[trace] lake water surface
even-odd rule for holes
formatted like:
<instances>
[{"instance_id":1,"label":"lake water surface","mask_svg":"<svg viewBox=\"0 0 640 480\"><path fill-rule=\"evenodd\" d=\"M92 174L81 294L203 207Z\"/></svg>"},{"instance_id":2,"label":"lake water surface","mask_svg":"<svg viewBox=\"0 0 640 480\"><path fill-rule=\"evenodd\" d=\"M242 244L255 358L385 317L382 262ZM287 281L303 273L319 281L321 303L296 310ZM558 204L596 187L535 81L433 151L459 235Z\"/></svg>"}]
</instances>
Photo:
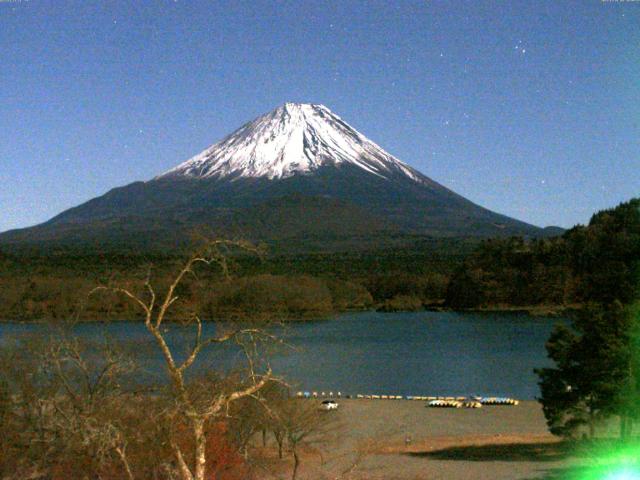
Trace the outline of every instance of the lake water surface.
<instances>
[{"instance_id":1,"label":"lake water surface","mask_svg":"<svg viewBox=\"0 0 640 480\"><path fill-rule=\"evenodd\" d=\"M528 316L520 314L485 314L438 312L393 313L365 312L339 315L335 319L291 324L279 334L297 350L276 355L272 363L275 372L284 376L299 390L341 391L346 393L416 395L498 395L533 400L539 393L534 368L550 365L544 346L554 324L562 320ZM108 324L94 323L81 324L75 327L76 334L93 338L100 337L106 332L113 339L143 342L149 336L141 323L120 322ZM0 335L4 337L43 328L24 324L0 324ZM154 349L149 349L145 359L149 370L158 369L160 362ZM234 355L227 350L218 359L227 362ZM175 337L174 344L184 343L184 338Z\"/></svg>"}]
</instances>

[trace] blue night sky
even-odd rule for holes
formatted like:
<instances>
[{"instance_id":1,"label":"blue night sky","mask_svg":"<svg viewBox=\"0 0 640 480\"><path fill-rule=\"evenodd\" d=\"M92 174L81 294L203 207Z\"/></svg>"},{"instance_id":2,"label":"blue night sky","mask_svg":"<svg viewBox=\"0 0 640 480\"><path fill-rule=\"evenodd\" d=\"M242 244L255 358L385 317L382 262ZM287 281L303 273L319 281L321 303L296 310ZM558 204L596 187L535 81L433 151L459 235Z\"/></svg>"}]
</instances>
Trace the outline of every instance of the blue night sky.
<instances>
[{"instance_id":1,"label":"blue night sky","mask_svg":"<svg viewBox=\"0 0 640 480\"><path fill-rule=\"evenodd\" d=\"M640 194L640 1L517 1L269 2L0 0L0 231L35 224L117 186L152 177L192 156L249 120L287 101L323 104L388 151L439 182L487 208L539 225L587 223L592 213Z\"/></svg>"}]
</instances>

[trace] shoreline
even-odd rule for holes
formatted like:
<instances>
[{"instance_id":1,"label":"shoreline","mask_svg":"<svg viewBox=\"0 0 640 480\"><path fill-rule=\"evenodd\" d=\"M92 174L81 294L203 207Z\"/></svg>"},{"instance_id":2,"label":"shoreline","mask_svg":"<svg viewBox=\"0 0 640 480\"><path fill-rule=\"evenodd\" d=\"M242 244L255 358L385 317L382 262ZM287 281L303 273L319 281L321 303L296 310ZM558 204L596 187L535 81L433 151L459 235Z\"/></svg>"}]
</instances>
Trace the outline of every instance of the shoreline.
<instances>
[{"instance_id":1,"label":"shoreline","mask_svg":"<svg viewBox=\"0 0 640 480\"><path fill-rule=\"evenodd\" d=\"M539 403L531 400L522 401L517 407L485 406L479 409L445 409L427 408L424 402L339 400L339 409L328 413L331 423L327 432L322 435L313 447L322 452L323 460L319 461L309 456L302 465L303 471L301 478L322 478L322 474L338 474L352 467L350 479L373 480L392 478L399 480L431 479L522 480L542 477L554 469L565 469L575 460L563 450L563 442L549 433Z\"/></svg>"},{"instance_id":2,"label":"shoreline","mask_svg":"<svg viewBox=\"0 0 640 480\"><path fill-rule=\"evenodd\" d=\"M326 314L292 317L281 317L280 321L286 323L302 323L312 321L322 321L331 320L338 316L351 313L357 313L376 312L384 314L403 313L438 312L492 314L490 313L509 314L523 314L535 317L548 317L552 318L566 316L581 309L582 305L534 306L509 306L503 305L461 309L456 309L438 304L426 304L420 309L409 309L387 310L381 309L377 306L367 309L350 309L337 311ZM107 319L91 318L74 321L67 319L44 318L30 319L0 319L0 324L53 324L58 325L69 324L112 323L137 322L144 323L144 317L137 318L127 318ZM232 323L234 320L203 320L204 323ZM167 319L166 323L175 323L182 322L178 319Z\"/></svg>"},{"instance_id":3,"label":"shoreline","mask_svg":"<svg viewBox=\"0 0 640 480\"><path fill-rule=\"evenodd\" d=\"M583 305L542 305L520 306L510 306L506 305L488 306L460 309L457 309L436 305L430 305L425 307L426 311L465 313L502 313L525 314L536 317L557 317L566 316L581 309Z\"/></svg>"}]
</instances>

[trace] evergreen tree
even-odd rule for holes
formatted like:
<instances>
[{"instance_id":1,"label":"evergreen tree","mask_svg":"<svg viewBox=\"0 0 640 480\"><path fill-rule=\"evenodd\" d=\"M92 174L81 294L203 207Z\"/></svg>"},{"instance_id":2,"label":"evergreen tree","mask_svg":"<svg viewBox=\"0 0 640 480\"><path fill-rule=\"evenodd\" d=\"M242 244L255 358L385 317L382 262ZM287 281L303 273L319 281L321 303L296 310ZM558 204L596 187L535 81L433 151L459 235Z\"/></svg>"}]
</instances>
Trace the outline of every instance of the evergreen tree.
<instances>
[{"instance_id":1,"label":"evergreen tree","mask_svg":"<svg viewBox=\"0 0 640 480\"><path fill-rule=\"evenodd\" d=\"M591 304L577 315L571 327L557 326L546 345L549 357L555 362L556 367L536 370L540 378L541 395L540 399L547 422L552 433L564 436L572 436L583 424L588 427L589 435L593 438L595 425L598 419L616 414L621 414L624 408L624 392L629 383L629 367L631 358L630 339L630 317L619 301L609 305Z\"/></svg>"},{"instance_id":2,"label":"evergreen tree","mask_svg":"<svg viewBox=\"0 0 640 480\"><path fill-rule=\"evenodd\" d=\"M620 425L620 436L623 438L629 436L633 429L633 424L640 416L640 300L628 309L629 327L629 333L627 346L628 350L626 353L627 359L625 377L625 383L618 396L619 405Z\"/></svg>"},{"instance_id":3,"label":"evergreen tree","mask_svg":"<svg viewBox=\"0 0 640 480\"><path fill-rule=\"evenodd\" d=\"M555 362L555 367L537 370L540 380L541 395L540 399L551 433L567 436L574 434L580 425L588 425L592 437L595 423L599 417L619 416L621 421L620 435L625 438L631 430L634 420L640 415L640 323L638 304L640 297L640 199L634 199L613 209L600 212L593 216L588 227L577 227L563 236L575 276L580 279L579 290L587 305L574 319L571 329L561 325L554 330L546 346L549 357Z\"/></svg>"}]
</instances>

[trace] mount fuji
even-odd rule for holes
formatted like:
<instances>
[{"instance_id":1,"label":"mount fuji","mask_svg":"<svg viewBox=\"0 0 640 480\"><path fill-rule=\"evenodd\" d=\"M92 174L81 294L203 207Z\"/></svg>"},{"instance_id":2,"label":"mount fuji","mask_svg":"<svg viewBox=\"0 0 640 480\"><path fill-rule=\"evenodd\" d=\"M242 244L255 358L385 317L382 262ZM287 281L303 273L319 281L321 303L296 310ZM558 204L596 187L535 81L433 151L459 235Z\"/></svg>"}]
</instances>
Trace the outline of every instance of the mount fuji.
<instances>
[{"instance_id":1,"label":"mount fuji","mask_svg":"<svg viewBox=\"0 0 640 480\"><path fill-rule=\"evenodd\" d=\"M395 173L400 173L419 183L427 179L389 154L361 134L324 106L319 105L287 103L273 111L250 122L203 152L157 178L185 177L196 178L212 178L265 177L271 180L287 178L297 174L312 174L323 166L339 166L345 164L356 166L369 173L388 179Z\"/></svg>"},{"instance_id":2,"label":"mount fuji","mask_svg":"<svg viewBox=\"0 0 640 480\"><path fill-rule=\"evenodd\" d=\"M0 234L0 245L44 244L123 249L170 248L187 243L194 232L269 241L293 241L327 245L340 239L368 242L375 239L403 236L454 237L485 237L515 235L545 236L545 230L482 208L424 175L388 153L322 105L287 103L246 124L217 143L176 167L145 182L137 182L118 188L62 213L41 225Z\"/></svg>"}]
</instances>

